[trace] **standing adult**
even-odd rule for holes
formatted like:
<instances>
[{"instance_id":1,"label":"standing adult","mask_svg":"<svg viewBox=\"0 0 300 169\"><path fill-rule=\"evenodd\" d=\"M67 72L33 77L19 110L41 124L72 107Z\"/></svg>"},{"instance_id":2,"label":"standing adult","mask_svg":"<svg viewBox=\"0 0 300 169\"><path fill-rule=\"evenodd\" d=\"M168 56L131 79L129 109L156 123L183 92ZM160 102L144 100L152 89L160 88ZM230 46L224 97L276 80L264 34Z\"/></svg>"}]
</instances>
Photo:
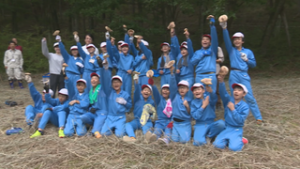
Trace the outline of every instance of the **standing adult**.
<instances>
[{"instance_id":1,"label":"standing adult","mask_svg":"<svg viewBox=\"0 0 300 169\"><path fill-rule=\"evenodd\" d=\"M21 51L22 53L23 51L22 46L18 45L18 42L16 38L12 38L12 40L16 45L15 44L15 49L17 49ZM8 50L11 49L9 44L8 49Z\"/></svg>"},{"instance_id":2,"label":"standing adult","mask_svg":"<svg viewBox=\"0 0 300 169\"><path fill-rule=\"evenodd\" d=\"M56 90L58 90L58 91L63 88L64 88L64 79L61 69L62 71L62 65L64 62L63 56L62 56L59 48L59 44L58 42L54 43L53 47L55 51L55 53L49 53L49 51L47 45L46 38L43 38L42 41L42 52L44 56L48 59L50 76L50 89L54 92L53 97L54 99L55 97Z\"/></svg>"},{"instance_id":3,"label":"standing adult","mask_svg":"<svg viewBox=\"0 0 300 169\"><path fill-rule=\"evenodd\" d=\"M5 52L4 60L4 64L8 78L9 83L11 88L14 88L14 79L17 79L19 83L19 86L22 90L23 88L22 82L22 78L21 74L23 69L23 58L22 53L21 51L16 49L16 45L15 42L12 41L9 43L10 49Z\"/></svg>"},{"instance_id":4,"label":"standing adult","mask_svg":"<svg viewBox=\"0 0 300 169\"><path fill-rule=\"evenodd\" d=\"M87 47L89 44L93 44L93 36L89 34L87 34L86 33L85 38L84 42L85 40L85 44L86 45L82 46L83 51L88 55L90 54L87 48ZM96 56L99 55L99 51L95 46L95 52L94 53Z\"/></svg>"}]
</instances>

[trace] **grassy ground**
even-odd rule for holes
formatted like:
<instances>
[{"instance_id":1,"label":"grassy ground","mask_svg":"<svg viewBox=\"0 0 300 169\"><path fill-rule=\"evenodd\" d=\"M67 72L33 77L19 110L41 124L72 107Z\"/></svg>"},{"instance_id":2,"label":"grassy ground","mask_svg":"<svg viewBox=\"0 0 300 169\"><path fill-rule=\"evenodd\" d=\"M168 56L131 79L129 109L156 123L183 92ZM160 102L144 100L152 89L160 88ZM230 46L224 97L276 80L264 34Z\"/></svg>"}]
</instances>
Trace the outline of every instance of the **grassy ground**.
<instances>
[{"instance_id":1,"label":"grassy ground","mask_svg":"<svg viewBox=\"0 0 300 169\"><path fill-rule=\"evenodd\" d=\"M0 112L0 168L300 168L300 112L299 114L300 78L295 74L288 74L276 76L265 73L257 73L252 76L252 84L254 93L265 121L261 126L256 125L252 114L249 115L244 128L244 136L248 138L250 142L245 147L242 152L232 152L227 149L223 150L214 149L212 145L200 147L194 147L191 142L184 145L182 144L172 143L168 146L158 144L158 143L147 144L139 131L137 143L133 144L126 143L115 137L111 136L106 138L96 139L92 137L74 137L62 139L58 138L57 129L53 125L48 125L45 131L45 135L34 139L28 139L34 130L28 129L25 123L24 113L26 105L33 104L27 89L17 89L11 90L6 81L1 81L0 95L0 103L1 107ZM5 131L12 127L22 127L26 131L18 135L6 136ZM15 107L11 107L4 105L5 100L13 100L23 104ZM36 75L34 82L38 89L42 90L42 86L40 82L40 76ZM218 110L217 114L218 118L223 118L223 112ZM128 115L128 119L132 119L132 115Z\"/></svg>"}]
</instances>

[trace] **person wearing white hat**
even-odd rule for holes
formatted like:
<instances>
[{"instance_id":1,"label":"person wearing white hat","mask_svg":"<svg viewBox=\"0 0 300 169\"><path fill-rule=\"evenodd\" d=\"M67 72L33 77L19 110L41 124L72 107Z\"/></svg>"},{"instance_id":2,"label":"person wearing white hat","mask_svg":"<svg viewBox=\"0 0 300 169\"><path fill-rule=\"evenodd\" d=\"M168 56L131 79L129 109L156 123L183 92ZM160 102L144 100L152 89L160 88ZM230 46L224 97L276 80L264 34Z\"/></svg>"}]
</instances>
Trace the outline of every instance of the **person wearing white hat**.
<instances>
[{"instance_id":1,"label":"person wearing white hat","mask_svg":"<svg viewBox=\"0 0 300 169\"><path fill-rule=\"evenodd\" d=\"M132 142L136 141L136 138L135 131L141 129L144 135L150 130L153 126L151 119L154 118L155 104L151 97L152 93L152 86L148 84L143 84L141 87L138 83L138 80L135 80L134 87L135 85L134 98L134 111L133 109L134 119L131 121L126 123L125 125L125 129L127 136L124 136L123 139L125 141ZM149 117L152 116L152 118ZM142 117L145 116L144 118Z\"/></svg>"},{"instance_id":2,"label":"person wearing white hat","mask_svg":"<svg viewBox=\"0 0 300 169\"><path fill-rule=\"evenodd\" d=\"M96 47L92 44L90 43L85 46L88 51L88 54L83 50L81 45L79 41L79 36L75 34L74 38L76 42L80 56L83 58L84 64L84 71L82 77L82 78L86 80L87 84L86 89L88 92L91 88L91 79L90 74L94 72L100 72L100 67L97 61L98 52L96 55ZM92 37L87 35L86 38L90 38ZM90 40L88 41L90 42Z\"/></svg>"},{"instance_id":3,"label":"person wearing white hat","mask_svg":"<svg viewBox=\"0 0 300 169\"><path fill-rule=\"evenodd\" d=\"M216 91L217 84L216 71L216 64L218 49L218 38L216 29L214 23L215 25L215 21L214 16L210 15L206 18L210 20L210 34L206 34L202 35L202 38L201 43L202 47L201 49L196 51L191 61L194 66L196 66L195 71L196 72L195 83L202 83L201 80L207 78L213 79L212 80L212 87L214 94Z\"/></svg>"},{"instance_id":4,"label":"person wearing white hat","mask_svg":"<svg viewBox=\"0 0 300 169\"><path fill-rule=\"evenodd\" d=\"M85 125L81 118L81 116L87 113L89 106L90 102L89 101L89 96L88 92L85 92L87 83L85 79L78 79L76 83L75 95L69 99L69 113L65 127L63 132L65 136L69 137L74 135L75 131L78 136L83 136L86 134L87 130Z\"/></svg>"},{"instance_id":5,"label":"person wearing white hat","mask_svg":"<svg viewBox=\"0 0 300 169\"><path fill-rule=\"evenodd\" d=\"M224 76L220 75L218 76L219 82L219 89L222 100L224 107L224 116L226 125L226 129L221 132L216 138L213 144L216 148L224 149L228 144L228 148L233 151L241 151L244 145L243 131L243 127L246 119L249 113L249 107L247 103L242 100L247 95L249 91L245 85L238 83L234 83L229 87L233 89L233 94L231 97L226 90L226 87L224 81Z\"/></svg>"},{"instance_id":6,"label":"person wearing white hat","mask_svg":"<svg viewBox=\"0 0 300 169\"><path fill-rule=\"evenodd\" d=\"M103 126L101 130L101 135L103 136L104 135L109 136L107 135L112 135L112 131L114 130L114 134L118 137L123 137L125 134L126 112L129 112L132 106L131 98L129 94L121 88L123 81L122 77L116 75L112 77L109 77L107 73L106 74L107 70L104 70L103 77L104 81L106 82L110 80L112 81L111 86L107 85L110 83L104 83L102 84L103 90L105 93L107 97L107 108L108 112L107 117Z\"/></svg>"},{"instance_id":7,"label":"person wearing white hat","mask_svg":"<svg viewBox=\"0 0 300 169\"><path fill-rule=\"evenodd\" d=\"M86 34L85 36L85 40L84 38L85 45L81 47L84 52L88 55L91 53L88 51L88 46L89 44L93 44L93 36L90 34ZM99 52L98 48L95 47L95 50L94 52L97 56L99 53Z\"/></svg>"},{"instance_id":8,"label":"person wearing white hat","mask_svg":"<svg viewBox=\"0 0 300 169\"><path fill-rule=\"evenodd\" d=\"M190 35L188 31L185 31L186 41L186 42L181 45L180 48L180 54L178 54L177 58L176 73L177 77L178 75L178 81L185 80L189 82L189 84L194 84L194 67L192 63L191 64L191 60L194 54L194 52L191 39L189 38L189 34ZM188 97L193 98L193 94L192 91L189 90L188 94L187 95Z\"/></svg>"},{"instance_id":9,"label":"person wearing white hat","mask_svg":"<svg viewBox=\"0 0 300 169\"><path fill-rule=\"evenodd\" d=\"M42 113L49 105L45 102L45 94L49 93L51 97L53 95L53 91L52 90L48 88L48 90L43 90L42 94L39 93L35 87L30 76L31 75L26 75L25 78L26 82L27 81L30 94L31 97L34 103L34 106L30 105L29 105L25 108L25 112L26 122L29 127L31 127L34 123L38 123L39 122L35 119L38 113Z\"/></svg>"},{"instance_id":10,"label":"person wearing white hat","mask_svg":"<svg viewBox=\"0 0 300 169\"><path fill-rule=\"evenodd\" d=\"M123 78L122 79L123 81L122 90L126 91L127 93L131 95L132 85L132 83L131 74L133 70L133 66L134 58L133 56L129 54L129 45L130 44L126 43L121 44L122 52L120 55L119 53L114 55L114 54L111 49L112 48L111 45L110 36L109 32L106 32L107 46L109 56L115 57L118 65L118 70L117 75L118 75ZM105 71L108 73L109 73L109 71Z\"/></svg>"},{"instance_id":11,"label":"person wearing white hat","mask_svg":"<svg viewBox=\"0 0 300 169\"><path fill-rule=\"evenodd\" d=\"M68 103L69 105L68 96L68 91L66 88L62 88L58 93L58 98L55 99L51 98L50 94L46 94L45 97L46 103L50 104L49 105L44 111L38 126L38 130L32 135L29 137L32 138L38 137L44 134L44 130L46 126L49 121L54 125L58 127L59 127L58 135L61 138L65 137L64 132L65 123L67 115Z\"/></svg>"},{"instance_id":12,"label":"person wearing white hat","mask_svg":"<svg viewBox=\"0 0 300 169\"><path fill-rule=\"evenodd\" d=\"M14 79L18 80L19 87L22 89L24 88L22 83L22 79L23 63L23 56L21 51L17 49L16 50L16 45L14 41L12 41L9 43L10 49L6 50L4 56L4 61L3 61L8 77L9 84L11 88L14 88Z\"/></svg>"},{"instance_id":13,"label":"person wearing white hat","mask_svg":"<svg viewBox=\"0 0 300 169\"><path fill-rule=\"evenodd\" d=\"M249 92L248 93L245 97L246 102L248 103L251 111L257 122L257 124L261 124L263 119L257 103L252 91L251 83L251 79L248 73L248 69L250 68L254 68L256 65L256 61L253 52L249 49L243 47L244 41L244 34L240 32L235 33L232 37L233 42L233 46L226 26L227 24L227 20L221 20L220 25L222 26L223 30L223 35L226 48L229 55L231 69L229 79L229 84L231 85L234 83L240 83L246 86ZM231 93L232 95L233 91L231 88Z\"/></svg>"},{"instance_id":14,"label":"person wearing white hat","mask_svg":"<svg viewBox=\"0 0 300 169\"><path fill-rule=\"evenodd\" d=\"M196 120L196 124L194 126L193 145L198 146L200 146L211 142L206 141L209 141L215 137L222 131L225 129L225 123L223 120L213 121L216 117L215 110L215 105L217 101L217 96L216 94L212 92L212 88L209 86L204 87L201 83L196 83L192 86L191 90L194 94L194 98L192 102L191 103L191 113L192 117Z\"/></svg>"},{"instance_id":15,"label":"person wearing white hat","mask_svg":"<svg viewBox=\"0 0 300 169\"><path fill-rule=\"evenodd\" d=\"M68 78L71 84L72 83L76 88L76 81L79 79L83 72L84 68L84 64L83 60L80 56L78 51L78 47L76 46L71 46L70 49L70 54L66 51L65 47L61 40L61 38L58 34L56 37L56 39L59 43L59 48L66 64L68 65L65 69L65 74Z\"/></svg>"},{"instance_id":16,"label":"person wearing white hat","mask_svg":"<svg viewBox=\"0 0 300 169\"><path fill-rule=\"evenodd\" d=\"M53 44L53 47L55 51L55 53L49 53L49 50L48 50L46 38L43 38L42 41L42 52L44 56L48 59L49 66L50 80L50 87L53 91L54 93L53 98L55 98L55 94L58 89L58 91L61 90L64 86L64 78L62 72L62 66L64 62L65 62L63 57L59 48L59 43L57 42Z\"/></svg>"}]
</instances>

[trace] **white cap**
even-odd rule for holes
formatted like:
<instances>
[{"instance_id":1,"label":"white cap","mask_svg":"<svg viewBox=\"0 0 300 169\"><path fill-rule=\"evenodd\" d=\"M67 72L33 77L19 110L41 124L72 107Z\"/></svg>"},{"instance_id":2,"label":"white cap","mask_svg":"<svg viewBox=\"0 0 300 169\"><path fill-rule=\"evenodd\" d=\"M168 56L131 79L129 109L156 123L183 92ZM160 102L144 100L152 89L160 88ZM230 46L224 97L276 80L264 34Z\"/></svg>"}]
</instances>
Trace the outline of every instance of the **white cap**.
<instances>
[{"instance_id":1,"label":"white cap","mask_svg":"<svg viewBox=\"0 0 300 169\"><path fill-rule=\"evenodd\" d=\"M165 45L169 46L170 48L170 44L166 42L162 42L164 43L161 43L160 47L164 46Z\"/></svg>"},{"instance_id":2,"label":"white cap","mask_svg":"<svg viewBox=\"0 0 300 169\"><path fill-rule=\"evenodd\" d=\"M170 88L169 84L166 84L162 85L161 89L166 88Z\"/></svg>"},{"instance_id":3,"label":"white cap","mask_svg":"<svg viewBox=\"0 0 300 169\"><path fill-rule=\"evenodd\" d=\"M232 86L233 90L235 86L238 86L242 88L247 95L248 91L245 85L239 83L236 83L232 84Z\"/></svg>"},{"instance_id":4,"label":"white cap","mask_svg":"<svg viewBox=\"0 0 300 169\"><path fill-rule=\"evenodd\" d=\"M96 48L93 44L90 44L86 46L87 49L91 47Z\"/></svg>"},{"instance_id":5,"label":"white cap","mask_svg":"<svg viewBox=\"0 0 300 169\"><path fill-rule=\"evenodd\" d=\"M181 80L178 84L179 87L181 85L189 87L189 82L185 80Z\"/></svg>"},{"instance_id":6,"label":"white cap","mask_svg":"<svg viewBox=\"0 0 300 169\"><path fill-rule=\"evenodd\" d=\"M52 97L54 93L53 90L49 89L49 92L48 95L49 93ZM44 91L42 92L46 94L46 90L42 90Z\"/></svg>"},{"instance_id":7,"label":"white cap","mask_svg":"<svg viewBox=\"0 0 300 169\"><path fill-rule=\"evenodd\" d=\"M146 46L149 46L149 43L147 41L143 40L140 41Z\"/></svg>"},{"instance_id":8,"label":"white cap","mask_svg":"<svg viewBox=\"0 0 300 169\"><path fill-rule=\"evenodd\" d=\"M146 87L148 87L151 91L152 93L152 87L148 84L144 84L143 86L142 84L142 88L141 86L142 90Z\"/></svg>"},{"instance_id":9,"label":"white cap","mask_svg":"<svg viewBox=\"0 0 300 169\"><path fill-rule=\"evenodd\" d=\"M122 82L123 82L122 77L121 77L117 75L116 75L112 77L111 80L118 79Z\"/></svg>"},{"instance_id":10,"label":"white cap","mask_svg":"<svg viewBox=\"0 0 300 169\"><path fill-rule=\"evenodd\" d=\"M236 32L232 37L232 38L236 38L239 37L244 38L244 34L240 32Z\"/></svg>"},{"instance_id":11,"label":"white cap","mask_svg":"<svg viewBox=\"0 0 300 169\"><path fill-rule=\"evenodd\" d=\"M53 47L59 46L59 43L57 42L53 44Z\"/></svg>"},{"instance_id":12,"label":"white cap","mask_svg":"<svg viewBox=\"0 0 300 169\"><path fill-rule=\"evenodd\" d=\"M200 87L204 88L204 86L200 83L196 83L192 86L191 91L195 90L193 89L196 88Z\"/></svg>"},{"instance_id":13,"label":"white cap","mask_svg":"<svg viewBox=\"0 0 300 169\"><path fill-rule=\"evenodd\" d=\"M188 46L184 44L180 46L180 50L181 49L183 48L188 49Z\"/></svg>"},{"instance_id":14,"label":"white cap","mask_svg":"<svg viewBox=\"0 0 300 169\"><path fill-rule=\"evenodd\" d=\"M76 46L72 46L71 45L70 50L78 50L78 47Z\"/></svg>"},{"instance_id":15,"label":"white cap","mask_svg":"<svg viewBox=\"0 0 300 169\"><path fill-rule=\"evenodd\" d=\"M129 47L129 44L125 42L123 43L122 43L120 47L125 47L125 46Z\"/></svg>"},{"instance_id":16,"label":"white cap","mask_svg":"<svg viewBox=\"0 0 300 169\"><path fill-rule=\"evenodd\" d=\"M119 40L121 41L118 41L118 45L120 45L125 42L123 40Z\"/></svg>"},{"instance_id":17,"label":"white cap","mask_svg":"<svg viewBox=\"0 0 300 169\"><path fill-rule=\"evenodd\" d=\"M60 89L58 93L64 95L68 96L68 90L66 88L62 88L61 91Z\"/></svg>"},{"instance_id":18,"label":"white cap","mask_svg":"<svg viewBox=\"0 0 300 169\"><path fill-rule=\"evenodd\" d=\"M79 81L78 79L76 83L81 82L85 83L86 85L87 83L85 79L79 79Z\"/></svg>"},{"instance_id":19,"label":"white cap","mask_svg":"<svg viewBox=\"0 0 300 169\"><path fill-rule=\"evenodd\" d=\"M106 47L107 42L106 44L106 42L102 42L100 45L101 49L102 47Z\"/></svg>"},{"instance_id":20,"label":"white cap","mask_svg":"<svg viewBox=\"0 0 300 169\"><path fill-rule=\"evenodd\" d=\"M183 41L181 44L181 47L183 45L187 45L187 41Z\"/></svg>"}]
</instances>

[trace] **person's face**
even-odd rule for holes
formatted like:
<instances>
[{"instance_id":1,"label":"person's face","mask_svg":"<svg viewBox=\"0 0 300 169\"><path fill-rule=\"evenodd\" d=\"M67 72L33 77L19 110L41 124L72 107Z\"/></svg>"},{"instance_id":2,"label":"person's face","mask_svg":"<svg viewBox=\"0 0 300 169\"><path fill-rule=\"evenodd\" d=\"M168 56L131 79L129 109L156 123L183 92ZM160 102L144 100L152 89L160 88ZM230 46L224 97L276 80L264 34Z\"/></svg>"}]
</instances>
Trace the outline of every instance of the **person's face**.
<instances>
[{"instance_id":1,"label":"person's face","mask_svg":"<svg viewBox=\"0 0 300 169\"><path fill-rule=\"evenodd\" d=\"M62 104L67 100L68 96L60 94L59 93L58 98L60 103Z\"/></svg>"},{"instance_id":2,"label":"person's face","mask_svg":"<svg viewBox=\"0 0 300 169\"><path fill-rule=\"evenodd\" d=\"M121 48L122 52L125 54L127 54L129 49L127 46L125 46Z\"/></svg>"},{"instance_id":3,"label":"person's face","mask_svg":"<svg viewBox=\"0 0 300 169\"><path fill-rule=\"evenodd\" d=\"M161 49L162 52L165 53L169 52L170 51L170 47L167 45L163 45Z\"/></svg>"},{"instance_id":4,"label":"person's face","mask_svg":"<svg viewBox=\"0 0 300 169\"><path fill-rule=\"evenodd\" d=\"M88 51L91 55L92 54L95 52L95 48L94 47L90 47L89 49L88 47Z\"/></svg>"},{"instance_id":5,"label":"person's face","mask_svg":"<svg viewBox=\"0 0 300 169\"><path fill-rule=\"evenodd\" d=\"M207 37L202 37L201 44L203 48L208 48L211 44L211 40Z\"/></svg>"},{"instance_id":6,"label":"person's face","mask_svg":"<svg viewBox=\"0 0 300 169\"><path fill-rule=\"evenodd\" d=\"M42 101L45 102L45 93L42 93Z\"/></svg>"},{"instance_id":7,"label":"person's face","mask_svg":"<svg viewBox=\"0 0 300 169\"><path fill-rule=\"evenodd\" d=\"M13 38L12 41L16 43L14 44L18 44L18 42L16 38Z\"/></svg>"},{"instance_id":8,"label":"person's face","mask_svg":"<svg viewBox=\"0 0 300 169\"><path fill-rule=\"evenodd\" d=\"M185 57L186 55L187 57L188 53L187 49L183 48L181 50L181 55Z\"/></svg>"},{"instance_id":9,"label":"person's face","mask_svg":"<svg viewBox=\"0 0 300 169\"><path fill-rule=\"evenodd\" d=\"M115 78L112 82L112 86L115 91L120 91L121 90L122 82L120 80L116 79Z\"/></svg>"},{"instance_id":10,"label":"person's face","mask_svg":"<svg viewBox=\"0 0 300 169\"><path fill-rule=\"evenodd\" d=\"M194 97L198 99L202 98L203 94L205 90L201 87L196 87L198 88L194 88L193 93Z\"/></svg>"},{"instance_id":11,"label":"person's face","mask_svg":"<svg viewBox=\"0 0 300 169\"><path fill-rule=\"evenodd\" d=\"M78 55L78 50L71 50L71 52L72 56L73 56L77 57Z\"/></svg>"},{"instance_id":12,"label":"person's face","mask_svg":"<svg viewBox=\"0 0 300 169\"><path fill-rule=\"evenodd\" d=\"M102 53L107 53L107 51L106 47L107 46L103 47L100 48Z\"/></svg>"},{"instance_id":13,"label":"person's face","mask_svg":"<svg viewBox=\"0 0 300 169\"><path fill-rule=\"evenodd\" d=\"M86 35L85 38L85 44L87 45L92 43L92 38L88 35Z\"/></svg>"},{"instance_id":14,"label":"person's face","mask_svg":"<svg viewBox=\"0 0 300 169\"><path fill-rule=\"evenodd\" d=\"M169 88L162 88L162 93L161 91L163 98L169 98L170 91Z\"/></svg>"},{"instance_id":15,"label":"person's face","mask_svg":"<svg viewBox=\"0 0 300 169\"><path fill-rule=\"evenodd\" d=\"M99 78L96 76L92 76L91 79L91 83L92 87L96 87L100 82Z\"/></svg>"},{"instance_id":16,"label":"person's face","mask_svg":"<svg viewBox=\"0 0 300 169\"><path fill-rule=\"evenodd\" d=\"M54 49L56 53L60 53L60 50L58 46L55 46Z\"/></svg>"},{"instance_id":17,"label":"person's face","mask_svg":"<svg viewBox=\"0 0 300 169\"><path fill-rule=\"evenodd\" d=\"M14 43L10 43L10 45L9 45L12 50L16 49L15 48L15 44Z\"/></svg>"},{"instance_id":18,"label":"person's face","mask_svg":"<svg viewBox=\"0 0 300 169\"><path fill-rule=\"evenodd\" d=\"M148 99L151 95L151 90L147 87L145 87L141 92L142 95L144 99Z\"/></svg>"},{"instance_id":19,"label":"person's face","mask_svg":"<svg viewBox=\"0 0 300 169\"><path fill-rule=\"evenodd\" d=\"M243 99L244 96L245 98L246 93L244 91L241 87L235 87L233 90L233 95L235 100L239 100Z\"/></svg>"},{"instance_id":20,"label":"person's face","mask_svg":"<svg viewBox=\"0 0 300 169\"><path fill-rule=\"evenodd\" d=\"M188 91L190 89L186 86L180 85L178 89L178 91L180 95L180 96L184 97Z\"/></svg>"},{"instance_id":21,"label":"person's face","mask_svg":"<svg viewBox=\"0 0 300 169\"><path fill-rule=\"evenodd\" d=\"M85 83L81 82L78 82L76 86L79 93L84 93L84 90L86 87Z\"/></svg>"},{"instance_id":22,"label":"person's face","mask_svg":"<svg viewBox=\"0 0 300 169\"><path fill-rule=\"evenodd\" d=\"M239 37L237 37L233 39L233 43L235 47L241 47L244 42L243 43L243 38Z\"/></svg>"}]
</instances>

